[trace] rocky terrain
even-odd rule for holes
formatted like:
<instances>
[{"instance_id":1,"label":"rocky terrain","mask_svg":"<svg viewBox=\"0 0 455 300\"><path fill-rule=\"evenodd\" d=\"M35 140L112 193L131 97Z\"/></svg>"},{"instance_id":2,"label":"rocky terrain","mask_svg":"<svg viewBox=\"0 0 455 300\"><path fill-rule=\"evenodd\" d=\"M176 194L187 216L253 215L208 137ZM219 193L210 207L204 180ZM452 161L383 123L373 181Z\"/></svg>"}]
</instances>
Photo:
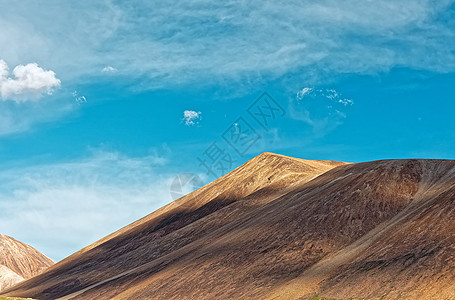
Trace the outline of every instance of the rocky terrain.
<instances>
[{"instance_id":1,"label":"rocky terrain","mask_svg":"<svg viewBox=\"0 0 455 300\"><path fill-rule=\"evenodd\" d=\"M162 208L63 260L45 272L6 291L6 295L44 299L310 299L316 295L335 299L455 299L455 160L386 160L354 164L326 161L307 161L269 153L264 153L210 184Z\"/></svg>"},{"instance_id":2,"label":"rocky terrain","mask_svg":"<svg viewBox=\"0 0 455 300\"><path fill-rule=\"evenodd\" d=\"M1 291L7 288L11 287L17 283L22 281L25 279L7 267L3 265L0 265L0 291Z\"/></svg>"},{"instance_id":3,"label":"rocky terrain","mask_svg":"<svg viewBox=\"0 0 455 300\"><path fill-rule=\"evenodd\" d=\"M32 247L7 236L0 234L0 291L10 287L17 283L34 276L42 272L55 263L54 261L42 254Z\"/></svg>"}]
</instances>

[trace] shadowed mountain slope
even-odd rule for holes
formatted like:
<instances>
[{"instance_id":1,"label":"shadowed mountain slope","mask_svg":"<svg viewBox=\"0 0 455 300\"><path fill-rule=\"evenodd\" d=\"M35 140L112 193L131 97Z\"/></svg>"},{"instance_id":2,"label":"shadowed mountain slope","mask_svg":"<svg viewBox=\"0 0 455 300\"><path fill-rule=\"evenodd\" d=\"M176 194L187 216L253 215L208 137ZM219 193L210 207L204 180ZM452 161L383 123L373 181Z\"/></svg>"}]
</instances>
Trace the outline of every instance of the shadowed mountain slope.
<instances>
[{"instance_id":1,"label":"shadowed mountain slope","mask_svg":"<svg viewBox=\"0 0 455 300\"><path fill-rule=\"evenodd\" d=\"M357 298L450 299L454 297L455 256L454 237L455 162L446 160L388 160L354 164L300 160L267 153L257 157L223 177L82 250L40 275L14 287L7 295L35 297L41 299L161 299L233 299L242 298L265 299L306 299L315 294L337 298Z\"/></svg>"},{"instance_id":2,"label":"shadowed mountain slope","mask_svg":"<svg viewBox=\"0 0 455 300\"><path fill-rule=\"evenodd\" d=\"M269 153L264 153L222 177L196 191L173 202L138 221L79 251L56 265L47 272L28 282L36 298L52 299L97 283L101 280L108 279L121 273L143 265L146 262L153 261L203 237L257 208L300 186L330 169L346 163L326 161L312 161L297 159Z\"/></svg>"},{"instance_id":3,"label":"shadowed mountain slope","mask_svg":"<svg viewBox=\"0 0 455 300\"><path fill-rule=\"evenodd\" d=\"M0 234L0 291L12 286L17 283L25 279L33 277L46 269L55 263L55 262L32 247L16 240L8 236Z\"/></svg>"}]
</instances>

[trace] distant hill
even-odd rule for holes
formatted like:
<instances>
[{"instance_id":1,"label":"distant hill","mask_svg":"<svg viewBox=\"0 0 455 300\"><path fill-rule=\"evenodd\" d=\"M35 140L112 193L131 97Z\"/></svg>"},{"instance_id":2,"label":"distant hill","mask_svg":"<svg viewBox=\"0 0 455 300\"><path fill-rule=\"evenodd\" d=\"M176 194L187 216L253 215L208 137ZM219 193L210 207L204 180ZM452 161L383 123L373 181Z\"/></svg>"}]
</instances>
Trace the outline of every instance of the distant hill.
<instances>
[{"instance_id":1,"label":"distant hill","mask_svg":"<svg viewBox=\"0 0 455 300\"><path fill-rule=\"evenodd\" d=\"M354 164L328 161L307 161L269 153L264 153L217 180L89 246L74 254L40 275L25 281L6 291L6 295L44 299L308 299L317 296L334 299L455 299L455 160L385 160Z\"/></svg>"},{"instance_id":2,"label":"distant hill","mask_svg":"<svg viewBox=\"0 0 455 300\"><path fill-rule=\"evenodd\" d=\"M0 291L10 287L17 283L34 276L42 272L55 263L54 261L42 254L32 247L16 240L8 236L0 234Z\"/></svg>"}]
</instances>

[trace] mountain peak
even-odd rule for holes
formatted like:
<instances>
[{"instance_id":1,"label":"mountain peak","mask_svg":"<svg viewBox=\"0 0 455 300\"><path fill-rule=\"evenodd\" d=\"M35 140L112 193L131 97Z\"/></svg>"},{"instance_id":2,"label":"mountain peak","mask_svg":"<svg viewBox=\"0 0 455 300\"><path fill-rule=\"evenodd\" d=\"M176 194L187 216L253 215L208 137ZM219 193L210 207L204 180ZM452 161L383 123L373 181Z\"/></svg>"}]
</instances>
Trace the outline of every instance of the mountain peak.
<instances>
[{"instance_id":1,"label":"mountain peak","mask_svg":"<svg viewBox=\"0 0 455 300\"><path fill-rule=\"evenodd\" d=\"M18 241L11 237L6 235L0 234L0 290L5 289L24 279L30 278L40 273L55 263L55 262L32 247L28 245Z\"/></svg>"},{"instance_id":2,"label":"mountain peak","mask_svg":"<svg viewBox=\"0 0 455 300\"><path fill-rule=\"evenodd\" d=\"M354 164L326 161L302 160L264 152L222 177L194 192L162 208L65 259L44 273L17 285L8 291L8 295L49 299L64 297L68 299L163 299L180 298L203 299L225 298L278 299L308 299L319 293L322 297L342 299L363 298L452 299L455 294L453 279L455 275L455 261L449 259L455 256L454 198L455 192L455 161L406 159L377 161Z\"/></svg>"}]
</instances>

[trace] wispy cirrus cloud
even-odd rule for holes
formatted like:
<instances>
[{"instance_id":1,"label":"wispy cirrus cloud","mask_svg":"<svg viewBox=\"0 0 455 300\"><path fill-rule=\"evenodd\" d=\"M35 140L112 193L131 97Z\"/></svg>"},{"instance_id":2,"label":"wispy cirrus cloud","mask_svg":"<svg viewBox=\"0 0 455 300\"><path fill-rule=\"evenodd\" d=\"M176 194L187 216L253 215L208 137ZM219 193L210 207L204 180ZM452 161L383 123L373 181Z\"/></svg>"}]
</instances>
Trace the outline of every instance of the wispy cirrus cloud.
<instances>
[{"instance_id":1,"label":"wispy cirrus cloud","mask_svg":"<svg viewBox=\"0 0 455 300\"><path fill-rule=\"evenodd\" d=\"M167 163L166 156L155 153L147 156L139 157L130 157L114 151L94 151L89 157L72 161L10 169L0 171L0 226L1 232L29 242L48 255L58 260L110 233L151 212L172 200L169 191L169 187L175 175L162 170Z\"/></svg>"},{"instance_id":2,"label":"wispy cirrus cloud","mask_svg":"<svg viewBox=\"0 0 455 300\"><path fill-rule=\"evenodd\" d=\"M289 1L285 3L254 0L248 2L232 0L209 4L201 0L192 0L182 3L175 1L134 1L129 3L113 0L98 2L83 0L71 4L25 0L18 3L0 3L0 28L9 28L0 32L0 57L13 66L29 62L36 62L55 72L63 83L70 82L73 87L93 76L112 77L105 75L115 72L120 80L127 80L134 90L168 88L185 85L200 86L219 84L241 94L243 85L259 87L269 79L283 78L284 85L293 91L302 82L312 86L326 86L343 74L375 74L399 67L423 70L440 73L455 71L455 26L452 21L455 10L455 0L409 0L397 1L391 0L371 1L355 0ZM0 132L18 132L31 127L38 117L31 113L31 120L16 121L9 108L8 116L0 120ZM8 87L6 94L13 97L13 89ZM39 91L45 94L49 91L44 85ZM67 98L74 101L69 91ZM64 108L57 108L55 115Z\"/></svg>"},{"instance_id":3,"label":"wispy cirrus cloud","mask_svg":"<svg viewBox=\"0 0 455 300\"><path fill-rule=\"evenodd\" d=\"M0 137L29 131L34 129L39 124L53 122L57 120L63 116L67 115L75 110L75 104L72 103L64 99L60 99L60 101L55 101L55 99L47 100L49 99L44 99L41 101L33 101L25 103L18 103L14 101L0 101ZM68 95L68 99L72 96Z\"/></svg>"},{"instance_id":4,"label":"wispy cirrus cloud","mask_svg":"<svg viewBox=\"0 0 455 300\"><path fill-rule=\"evenodd\" d=\"M141 87L153 88L185 83L207 84L227 81L254 83L265 77L276 78L290 73L316 84L338 74L352 73L367 74L386 71L396 66L440 72L455 71L455 29L450 19L454 1L406 0L397 2L392 0L372 1L355 0L293 1L282 3L255 0L246 2L231 0L210 4L201 0L191 0L183 4L176 1L134 1L128 4L118 1L91 2L86 0L70 5L62 2L49 10L45 5L26 0L26 5L12 4L0 4L0 25L11 30L0 32L0 44L8 46L2 55L9 60L40 58L65 77L82 78L86 74L95 74L105 66L115 65L122 73L146 81ZM36 54L36 46L43 50ZM66 38L71 32L71 39Z\"/></svg>"}]
</instances>

